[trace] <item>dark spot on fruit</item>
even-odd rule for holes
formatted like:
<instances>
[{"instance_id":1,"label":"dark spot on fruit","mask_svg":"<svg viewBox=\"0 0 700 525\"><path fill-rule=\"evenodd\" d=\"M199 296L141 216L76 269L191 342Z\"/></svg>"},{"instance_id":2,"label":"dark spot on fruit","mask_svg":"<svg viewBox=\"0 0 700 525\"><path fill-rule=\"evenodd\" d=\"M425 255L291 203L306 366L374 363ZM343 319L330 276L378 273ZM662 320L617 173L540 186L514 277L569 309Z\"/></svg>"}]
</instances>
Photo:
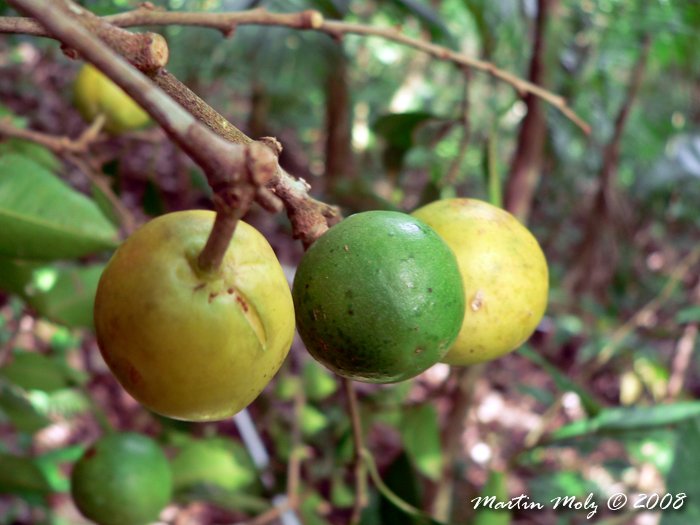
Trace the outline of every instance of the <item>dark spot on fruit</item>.
<instances>
[{"instance_id":1,"label":"dark spot on fruit","mask_svg":"<svg viewBox=\"0 0 700 525\"><path fill-rule=\"evenodd\" d=\"M248 312L248 306L244 300L239 296L236 296L236 299L246 313Z\"/></svg>"},{"instance_id":2,"label":"dark spot on fruit","mask_svg":"<svg viewBox=\"0 0 700 525\"><path fill-rule=\"evenodd\" d=\"M94 457L97 453L97 448L94 446L92 446L85 452L84 457L89 459L90 458Z\"/></svg>"},{"instance_id":3,"label":"dark spot on fruit","mask_svg":"<svg viewBox=\"0 0 700 525\"><path fill-rule=\"evenodd\" d=\"M205 287L206 285L206 283L202 283L193 288L194 291L197 291Z\"/></svg>"},{"instance_id":4,"label":"dark spot on fruit","mask_svg":"<svg viewBox=\"0 0 700 525\"><path fill-rule=\"evenodd\" d=\"M219 294L211 291L209 294L208 302L211 303L214 298Z\"/></svg>"},{"instance_id":5,"label":"dark spot on fruit","mask_svg":"<svg viewBox=\"0 0 700 525\"><path fill-rule=\"evenodd\" d=\"M474 353L474 349L470 349L470 353Z\"/></svg>"},{"instance_id":6,"label":"dark spot on fruit","mask_svg":"<svg viewBox=\"0 0 700 525\"><path fill-rule=\"evenodd\" d=\"M229 293L227 294L232 294L234 293L234 289L232 288L228 288L227 292Z\"/></svg>"},{"instance_id":7,"label":"dark spot on fruit","mask_svg":"<svg viewBox=\"0 0 700 525\"><path fill-rule=\"evenodd\" d=\"M132 385L137 385L142 381L142 377L140 373L136 369L128 360L122 359L119 365L122 365L128 376L128 378Z\"/></svg>"},{"instance_id":8,"label":"dark spot on fruit","mask_svg":"<svg viewBox=\"0 0 700 525\"><path fill-rule=\"evenodd\" d=\"M306 284L305 287L307 290L309 288L309 284Z\"/></svg>"},{"instance_id":9,"label":"dark spot on fruit","mask_svg":"<svg viewBox=\"0 0 700 525\"><path fill-rule=\"evenodd\" d=\"M428 288L428 292L431 293L433 292L433 289L432 288Z\"/></svg>"},{"instance_id":10,"label":"dark spot on fruit","mask_svg":"<svg viewBox=\"0 0 700 525\"><path fill-rule=\"evenodd\" d=\"M354 315L354 314L353 310L350 310L348 311L349 315Z\"/></svg>"}]
</instances>

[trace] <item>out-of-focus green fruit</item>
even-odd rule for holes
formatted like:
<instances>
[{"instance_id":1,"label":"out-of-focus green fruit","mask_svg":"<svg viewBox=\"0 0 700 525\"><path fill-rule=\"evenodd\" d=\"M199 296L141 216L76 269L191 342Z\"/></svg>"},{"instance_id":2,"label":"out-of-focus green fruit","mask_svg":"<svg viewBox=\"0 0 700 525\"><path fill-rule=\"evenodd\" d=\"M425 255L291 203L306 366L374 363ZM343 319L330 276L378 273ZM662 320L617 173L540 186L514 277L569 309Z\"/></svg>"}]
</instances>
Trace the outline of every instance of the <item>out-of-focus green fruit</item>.
<instances>
[{"instance_id":1,"label":"out-of-focus green fruit","mask_svg":"<svg viewBox=\"0 0 700 525\"><path fill-rule=\"evenodd\" d=\"M294 333L294 310L288 283L274 252L263 236L251 226L240 221L220 269L207 274L199 268L197 260L214 223L215 212L191 210L161 216L145 224L119 247L107 265L98 285L95 303L95 322L97 341L105 361L124 388L141 403L159 414L176 419L195 421L221 420L239 412L256 398L278 370L289 350Z\"/></svg>"},{"instance_id":2,"label":"out-of-focus green fruit","mask_svg":"<svg viewBox=\"0 0 700 525\"><path fill-rule=\"evenodd\" d=\"M76 77L73 90L74 103L81 114L88 122L92 122L99 114L104 114L106 118L104 128L110 134L117 135L145 127L152 122L147 112L119 87L97 69L89 63L85 63Z\"/></svg>"},{"instance_id":3,"label":"out-of-focus green fruit","mask_svg":"<svg viewBox=\"0 0 700 525\"><path fill-rule=\"evenodd\" d=\"M506 211L479 200L455 198L433 202L413 212L414 216L424 221L437 231L451 247L456 255L464 285L466 306L462 328L456 341L442 361L454 365L466 365L493 360L515 349L527 340L543 317L548 302L548 269L545 257L536 239L516 218Z\"/></svg>"},{"instance_id":4,"label":"out-of-focus green fruit","mask_svg":"<svg viewBox=\"0 0 700 525\"><path fill-rule=\"evenodd\" d=\"M298 268L293 287L298 332L312 356L339 375L359 381L382 383L402 381L418 375L443 357L458 333L464 314L464 295L458 266L453 252L434 230L421 221L402 213L382 211L372 211L353 215L328 230L307 251Z\"/></svg>"},{"instance_id":5,"label":"out-of-focus green fruit","mask_svg":"<svg viewBox=\"0 0 700 525\"><path fill-rule=\"evenodd\" d=\"M71 477L71 494L76 505L83 515L101 525L142 525L156 521L160 512L170 500L172 491L172 476L168 460L158 445L151 439L145 436L133 433L116 433L106 435L93 444L75 464Z\"/></svg>"}]
</instances>

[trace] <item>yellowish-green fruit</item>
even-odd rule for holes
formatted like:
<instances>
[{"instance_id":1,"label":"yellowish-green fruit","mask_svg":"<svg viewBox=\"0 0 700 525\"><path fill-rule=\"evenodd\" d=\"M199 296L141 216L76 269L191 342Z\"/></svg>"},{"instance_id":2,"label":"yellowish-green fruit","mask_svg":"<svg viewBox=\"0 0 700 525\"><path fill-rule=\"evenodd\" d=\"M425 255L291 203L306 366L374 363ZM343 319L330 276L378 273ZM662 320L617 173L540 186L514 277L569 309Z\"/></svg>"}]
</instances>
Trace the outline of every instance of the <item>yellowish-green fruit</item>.
<instances>
[{"instance_id":1,"label":"yellowish-green fruit","mask_svg":"<svg viewBox=\"0 0 700 525\"><path fill-rule=\"evenodd\" d=\"M121 244L107 265L98 285L95 304L95 324L97 341L104 359L122 386L138 401L159 414L176 419L195 421L221 420L239 412L256 398L278 370L289 350L294 333L294 311L290 290L282 269L271 247L256 229L240 221L220 269L212 273L201 272L197 260L214 223L215 213L210 211L191 210L161 216L144 225Z\"/></svg>"},{"instance_id":2,"label":"yellowish-green fruit","mask_svg":"<svg viewBox=\"0 0 700 525\"><path fill-rule=\"evenodd\" d=\"M89 63L85 63L76 77L73 90L74 103L81 114L88 122L92 122L100 113L105 115L104 129L110 134L117 135L145 127L152 122L149 115L127 94L107 77Z\"/></svg>"},{"instance_id":3,"label":"yellowish-green fruit","mask_svg":"<svg viewBox=\"0 0 700 525\"><path fill-rule=\"evenodd\" d=\"M527 340L539 323L546 309L548 298L548 269L545 257L536 239L516 218L506 211L482 201L471 199L447 199L434 202L415 211L413 215L433 227L445 240L455 253L463 280L466 302L464 321L456 341L442 361L454 365L466 365L493 360L515 349Z\"/></svg>"},{"instance_id":4,"label":"yellowish-green fruit","mask_svg":"<svg viewBox=\"0 0 700 525\"><path fill-rule=\"evenodd\" d=\"M71 476L71 494L76 505L83 515L101 525L142 525L156 521L160 512L170 500L172 491L172 476L168 460L160 448L151 438L135 433L117 433L106 435L94 443L75 464Z\"/></svg>"}]
</instances>

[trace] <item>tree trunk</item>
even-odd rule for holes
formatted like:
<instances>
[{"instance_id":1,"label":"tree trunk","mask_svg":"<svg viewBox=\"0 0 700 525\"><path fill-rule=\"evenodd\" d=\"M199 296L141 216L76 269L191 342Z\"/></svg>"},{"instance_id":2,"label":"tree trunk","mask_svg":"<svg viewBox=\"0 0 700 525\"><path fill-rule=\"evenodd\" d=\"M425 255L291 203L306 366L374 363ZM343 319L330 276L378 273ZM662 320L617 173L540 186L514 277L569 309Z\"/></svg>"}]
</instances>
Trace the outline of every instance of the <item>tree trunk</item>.
<instances>
[{"instance_id":1,"label":"tree trunk","mask_svg":"<svg viewBox=\"0 0 700 525\"><path fill-rule=\"evenodd\" d=\"M522 123L516 151L512 161L509 179L505 191L505 208L518 218L521 222L526 223L530 212L535 191L539 181L547 128L542 99L530 93L523 98L527 108L527 113ZM529 79L533 84L544 85L546 77L546 34L549 15L556 0L538 0L538 11L535 28L535 38L530 65Z\"/></svg>"},{"instance_id":2,"label":"tree trunk","mask_svg":"<svg viewBox=\"0 0 700 525\"><path fill-rule=\"evenodd\" d=\"M597 295L600 299L604 299L618 259L617 238L618 233L628 222L625 203L617 188L617 179L620 156L620 145L628 118L642 82L652 37L648 34L643 36L641 52L632 72L626 99L616 118L613 136L602 152L603 163L599 176L599 187L589 214L583 239L575 251L576 265L567 277L565 284L574 294L580 294L584 291L590 291Z\"/></svg>"},{"instance_id":3,"label":"tree trunk","mask_svg":"<svg viewBox=\"0 0 700 525\"><path fill-rule=\"evenodd\" d=\"M326 119L325 176L326 192L332 192L341 180L354 177L355 172L355 161L352 146L352 131L353 111L350 91L348 83L348 61L343 50L339 48L329 62L330 66L325 88L326 100Z\"/></svg>"}]
</instances>

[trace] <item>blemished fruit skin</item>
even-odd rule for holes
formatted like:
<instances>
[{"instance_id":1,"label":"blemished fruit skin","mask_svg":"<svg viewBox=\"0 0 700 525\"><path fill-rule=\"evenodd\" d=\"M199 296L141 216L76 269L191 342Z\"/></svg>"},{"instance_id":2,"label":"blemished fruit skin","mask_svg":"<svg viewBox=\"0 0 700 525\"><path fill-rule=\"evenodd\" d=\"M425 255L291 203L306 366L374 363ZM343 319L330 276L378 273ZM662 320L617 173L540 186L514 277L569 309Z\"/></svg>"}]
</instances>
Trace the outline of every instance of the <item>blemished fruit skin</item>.
<instances>
[{"instance_id":1,"label":"blemished fruit skin","mask_svg":"<svg viewBox=\"0 0 700 525\"><path fill-rule=\"evenodd\" d=\"M84 516L100 525L142 525L156 521L161 510L167 505L171 498L173 484L171 471L167 458L160 448L151 438L135 433L114 433L102 437L91 446L75 464L71 476L71 494L76 505Z\"/></svg>"},{"instance_id":2,"label":"blemished fruit skin","mask_svg":"<svg viewBox=\"0 0 700 525\"><path fill-rule=\"evenodd\" d=\"M85 63L76 77L73 88L73 94L74 104L86 121L91 122L102 112L105 116L104 130L113 135L118 135L145 127L152 122L147 112L140 106L116 84L89 63Z\"/></svg>"},{"instance_id":3,"label":"blemished fruit skin","mask_svg":"<svg viewBox=\"0 0 700 525\"><path fill-rule=\"evenodd\" d=\"M191 210L163 215L145 224L122 243L106 266L98 285L94 310L97 342L106 363L126 391L148 408L170 418L192 421L209 421L225 419L242 410L256 398L278 370L290 348L294 333L294 312L290 289L280 264L266 239L250 225L240 221L220 269L210 274L200 271L197 260L211 230L216 215L212 211Z\"/></svg>"},{"instance_id":4,"label":"blemished fruit skin","mask_svg":"<svg viewBox=\"0 0 700 525\"><path fill-rule=\"evenodd\" d=\"M436 201L415 211L412 215L426 222L440 234L455 252L464 284L466 307L462 327L456 341L442 361L452 365L469 365L493 360L517 348L529 338L543 317L548 301L548 266L544 255L537 241L527 228L508 212L485 202L473 199L456 198Z\"/></svg>"},{"instance_id":5,"label":"blemished fruit skin","mask_svg":"<svg viewBox=\"0 0 700 525\"><path fill-rule=\"evenodd\" d=\"M465 308L463 288L455 256L449 247L432 228L421 221L402 213L385 211L369 211L350 216L325 232L307 251L299 265L293 285L293 293L298 331L308 350L314 358L339 375L353 380L375 383L392 383L412 378L439 361L447 351L459 332Z\"/></svg>"}]
</instances>

